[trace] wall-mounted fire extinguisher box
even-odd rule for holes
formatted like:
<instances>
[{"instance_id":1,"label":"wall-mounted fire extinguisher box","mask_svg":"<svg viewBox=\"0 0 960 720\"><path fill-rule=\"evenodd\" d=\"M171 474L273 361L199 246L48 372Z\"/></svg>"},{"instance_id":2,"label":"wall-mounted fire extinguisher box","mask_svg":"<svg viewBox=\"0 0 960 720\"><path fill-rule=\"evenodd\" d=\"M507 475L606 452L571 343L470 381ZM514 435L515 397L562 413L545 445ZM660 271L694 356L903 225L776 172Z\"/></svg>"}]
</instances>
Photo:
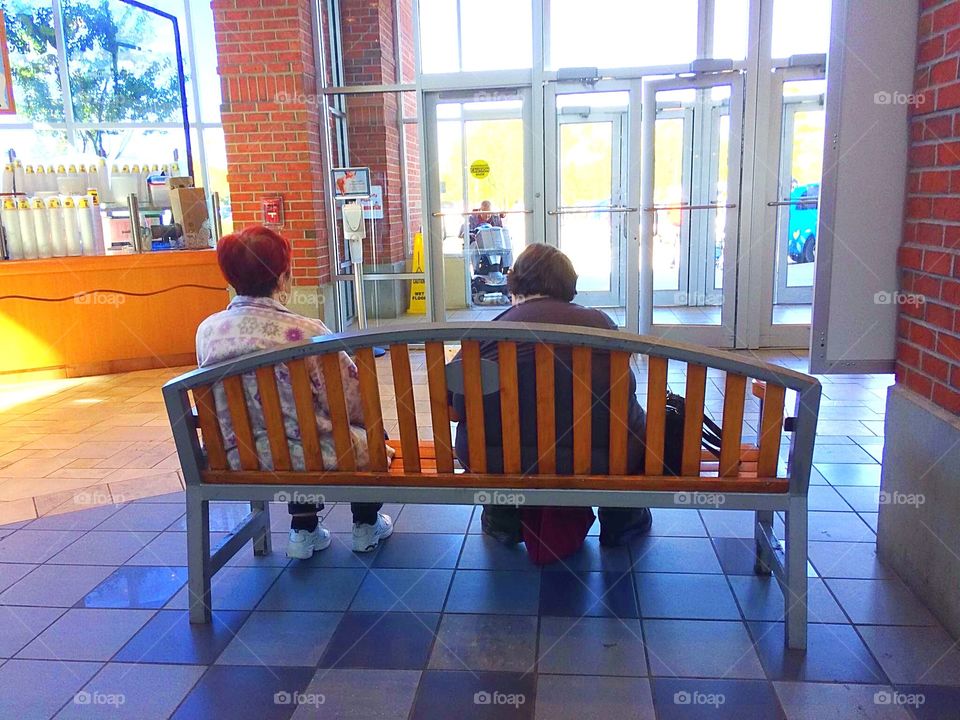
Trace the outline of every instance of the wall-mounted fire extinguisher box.
<instances>
[{"instance_id":1,"label":"wall-mounted fire extinguisher box","mask_svg":"<svg viewBox=\"0 0 960 720\"><path fill-rule=\"evenodd\" d=\"M270 197L265 197L262 202L262 221L264 225L279 228L283 226L284 217L283 210L283 201L282 196L272 196Z\"/></svg>"}]
</instances>

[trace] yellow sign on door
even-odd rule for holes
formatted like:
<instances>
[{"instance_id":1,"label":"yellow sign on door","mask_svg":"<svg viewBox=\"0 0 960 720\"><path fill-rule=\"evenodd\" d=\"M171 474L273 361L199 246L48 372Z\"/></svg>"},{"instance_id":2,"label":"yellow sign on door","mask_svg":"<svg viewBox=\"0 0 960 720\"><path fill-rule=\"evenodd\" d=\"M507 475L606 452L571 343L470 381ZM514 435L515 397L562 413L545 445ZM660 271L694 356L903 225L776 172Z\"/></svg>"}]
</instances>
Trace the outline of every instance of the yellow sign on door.
<instances>
[{"instance_id":1,"label":"yellow sign on door","mask_svg":"<svg viewBox=\"0 0 960 720\"><path fill-rule=\"evenodd\" d=\"M410 297L408 311L411 314L426 314L426 305L425 280L412 280L410 288ZM413 252L411 272L420 273L424 273L423 240L422 233L418 232L414 234L413 243Z\"/></svg>"},{"instance_id":2,"label":"yellow sign on door","mask_svg":"<svg viewBox=\"0 0 960 720\"><path fill-rule=\"evenodd\" d=\"M483 179L487 177L490 173L490 164L485 160L479 159L472 162L469 168L471 174L474 178Z\"/></svg>"}]
</instances>

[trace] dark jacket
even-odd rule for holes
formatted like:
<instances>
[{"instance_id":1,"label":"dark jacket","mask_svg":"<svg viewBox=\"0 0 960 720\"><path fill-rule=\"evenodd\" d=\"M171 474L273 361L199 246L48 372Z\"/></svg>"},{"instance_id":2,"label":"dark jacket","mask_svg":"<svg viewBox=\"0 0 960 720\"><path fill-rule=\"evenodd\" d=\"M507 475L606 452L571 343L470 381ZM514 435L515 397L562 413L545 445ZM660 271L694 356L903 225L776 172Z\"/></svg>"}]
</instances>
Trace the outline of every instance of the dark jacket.
<instances>
[{"instance_id":1,"label":"dark jacket","mask_svg":"<svg viewBox=\"0 0 960 720\"><path fill-rule=\"evenodd\" d=\"M602 311L550 298L535 298L508 309L493 320L529 323L550 323L615 330L617 326ZM558 474L571 474L573 464L573 394L572 353L568 347L556 351L554 387L546 392L554 392L556 415L556 457ZM537 473L537 452L536 408L539 391L536 387L534 349L532 344L519 344L518 349L518 365L522 468L524 473ZM609 354L595 350L591 364L594 401L592 419L592 473L602 474L609 471ZM645 415L636 397L636 380L631 371L628 407L628 472L637 473L642 468ZM484 405L488 472L503 472L502 435L499 394L485 396ZM457 426L455 448L458 459L466 468L468 463L468 440L466 422L460 422ZM481 343L481 357L496 360L498 347L495 342ZM452 395L453 408L465 418L465 403L462 395Z\"/></svg>"}]
</instances>

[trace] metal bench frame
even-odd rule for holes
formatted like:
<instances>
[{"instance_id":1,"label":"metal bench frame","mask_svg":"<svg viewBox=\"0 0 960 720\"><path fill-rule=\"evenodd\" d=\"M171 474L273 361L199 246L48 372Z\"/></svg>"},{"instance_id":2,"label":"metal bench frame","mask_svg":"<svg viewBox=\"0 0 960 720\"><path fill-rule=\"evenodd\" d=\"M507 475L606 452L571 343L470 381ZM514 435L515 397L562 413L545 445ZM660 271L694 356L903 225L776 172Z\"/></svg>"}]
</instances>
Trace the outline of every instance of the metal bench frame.
<instances>
[{"instance_id":1,"label":"metal bench frame","mask_svg":"<svg viewBox=\"0 0 960 720\"><path fill-rule=\"evenodd\" d=\"M807 375L732 353L645 336L583 328L498 322L400 326L357 333L322 336L303 344L253 354L237 360L183 374L164 385L163 393L186 486L190 622L210 622L210 579L251 539L256 556L271 553L269 502L282 492L316 494L328 502L346 501L475 505L476 494L494 489L524 494L527 505L678 508L676 489L638 490L505 486L497 476L478 473L458 474L455 486L417 485L418 474L404 475L405 485L378 484L387 473L357 472L355 484L323 482L338 473L330 471L287 473L260 470L264 481L247 471L240 482L204 481L207 464L189 391L264 367L336 351L354 352L375 346L404 346L432 343L459 344L463 341L532 343L643 355L705 366L796 391L795 414L786 430L792 433L787 464L787 492L717 491L710 487L723 478L703 478L703 493L689 493L682 507L711 509L718 506L706 495L723 495L723 509L755 511L756 572L774 574L785 596L786 641L790 648L805 649L807 629L807 499L821 390L819 381ZM209 534L209 501L249 501L251 512L211 553ZM774 531L774 512L784 512L786 550ZM640 481L646 476L629 476Z\"/></svg>"}]
</instances>

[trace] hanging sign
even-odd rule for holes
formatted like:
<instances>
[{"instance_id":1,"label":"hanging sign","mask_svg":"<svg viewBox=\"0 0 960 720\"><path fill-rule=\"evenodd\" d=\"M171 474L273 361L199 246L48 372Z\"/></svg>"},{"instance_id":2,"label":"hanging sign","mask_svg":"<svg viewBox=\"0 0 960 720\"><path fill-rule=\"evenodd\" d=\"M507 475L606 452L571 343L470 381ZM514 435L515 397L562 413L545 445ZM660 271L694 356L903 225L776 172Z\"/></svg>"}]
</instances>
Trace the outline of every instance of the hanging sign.
<instances>
[{"instance_id":1,"label":"hanging sign","mask_svg":"<svg viewBox=\"0 0 960 720\"><path fill-rule=\"evenodd\" d=\"M354 199L369 197L371 193L370 170L366 167L361 168L336 168L331 171L334 195L337 200Z\"/></svg>"},{"instance_id":2,"label":"hanging sign","mask_svg":"<svg viewBox=\"0 0 960 720\"><path fill-rule=\"evenodd\" d=\"M369 220L374 219L383 219L384 215L383 200L383 190L382 186L371 186L370 198L360 200L363 207L364 214L364 218Z\"/></svg>"},{"instance_id":3,"label":"hanging sign","mask_svg":"<svg viewBox=\"0 0 960 720\"><path fill-rule=\"evenodd\" d=\"M411 314L426 314L426 305L425 280L412 280L410 286L410 295L408 311ZM424 261L423 257L424 251L422 233L418 232L414 235L413 242L413 254L411 271L415 273L420 273L424 272Z\"/></svg>"},{"instance_id":4,"label":"hanging sign","mask_svg":"<svg viewBox=\"0 0 960 720\"><path fill-rule=\"evenodd\" d=\"M469 167L470 173L475 179L485 179L490 173L490 164L485 160L479 159L474 161L473 161Z\"/></svg>"}]
</instances>

